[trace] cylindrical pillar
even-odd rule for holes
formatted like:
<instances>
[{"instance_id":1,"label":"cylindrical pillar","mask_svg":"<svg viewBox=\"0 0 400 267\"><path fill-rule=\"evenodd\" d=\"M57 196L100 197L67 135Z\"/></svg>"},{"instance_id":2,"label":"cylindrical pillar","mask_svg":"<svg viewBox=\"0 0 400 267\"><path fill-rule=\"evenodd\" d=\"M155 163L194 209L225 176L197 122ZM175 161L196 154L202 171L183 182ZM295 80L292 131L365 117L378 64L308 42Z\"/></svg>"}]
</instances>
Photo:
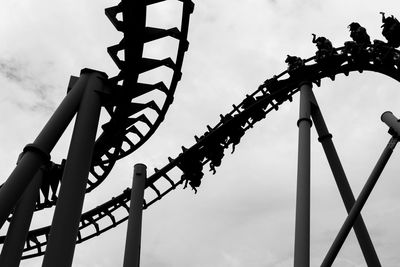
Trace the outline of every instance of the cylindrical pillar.
<instances>
[{"instance_id":1,"label":"cylindrical pillar","mask_svg":"<svg viewBox=\"0 0 400 267\"><path fill-rule=\"evenodd\" d=\"M43 178L43 172L40 168L24 192L15 209L7 233L0 257L0 266L15 267L19 266L26 238L28 234L31 221L37 198L38 200L39 191Z\"/></svg>"},{"instance_id":2,"label":"cylindrical pillar","mask_svg":"<svg viewBox=\"0 0 400 267\"><path fill-rule=\"evenodd\" d=\"M296 198L296 211L295 234L295 241L294 264L295 267L305 267L309 266L310 242L310 129L312 125L312 122L310 118L311 108L310 96L312 88L311 83L306 82L300 85L300 113L298 123L299 132L298 149L297 189Z\"/></svg>"},{"instance_id":3,"label":"cylindrical pillar","mask_svg":"<svg viewBox=\"0 0 400 267\"><path fill-rule=\"evenodd\" d=\"M77 237L79 224L84 198L89 170L91 165L92 155L100 113L101 104L100 95L97 91L101 91L104 86L103 80L107 76L103 73L86 69L81 75L88 76L88 80L78 112L72 136L59 194L51 228L47 247L43 262L43 266L51 267L54 266L71 266Z\"/></svg>"},{"instance_id":4,"label":"cylindrical pillar","mask_svg":"<svg viewBox=\"0 0 400 267\"><path fill-rule=\"evenodd\" d=\"M49 120L33 143L24 149L24 154L18 164L0 189L0 228L2 227L11 211L37 171L50 158L49 154L67 127L77 111L82 94L87 82L85 77L81 77L76 83L67 95Z\"/></svg>"},{"instance_id":5,"label":"cylindrical pillar","mask_svg":"<svg viewBox=\"0 0 400 267\"><path fill-rule=\"evenodd\" d=\"M332 265L336 257L349 233L360 213L382 172L392 153L394 148L399 140L395 137L393 137L385 148L377 163L362 190L340 230L320 267L327 267Z\"/></svg>"},{"instance_id":6,"label":"cylindrical pillar","mask_svg":"<svg viewBox=\"0 0 400 267\"><path fill-rule=\"evenodd\" d=\"M394 116L392 112L388 111L386 111L381 115L381 119L386 125L390 127L391 130L395 132L395 136L396 135L400 136L400 123L397 117Z\"/></svg>"},{"instance_id":7,"label":"cylindrical pillar","mask_svg":"<svg viewBox=\"0 0 400 267\"><path fill-rule=\"evenodd\" d=\"M143 164L136 164L134 167L134 172L132 185L131 198L130 204L128 225L126 239L124 259L123 267L139 267L140 261L141 232L142 224L142 217L143 205L144 193L147 175L146 172L146 166Z\"/></svg>"},{"instance_id":8,"label":"cylindrical pillar","mask_svg":"<svg viewBox=\"0 0 400 267\"><path fill-rule=\"evenodd\" d=\"M349 213L355 202L354 196L342 165L332 140L332 136L329 132L314 95L313 96L313 101L315 105L312 111L312 117L314 124L319 136L319 140L322 145L332 172L339 191L346 209L347 213ZM368 266L372 266L377 267L381 266L380 262L367 229L362 217L360 213L354 224L354 230L358 241L365 259Z\"/></svg>"}]
</instances>

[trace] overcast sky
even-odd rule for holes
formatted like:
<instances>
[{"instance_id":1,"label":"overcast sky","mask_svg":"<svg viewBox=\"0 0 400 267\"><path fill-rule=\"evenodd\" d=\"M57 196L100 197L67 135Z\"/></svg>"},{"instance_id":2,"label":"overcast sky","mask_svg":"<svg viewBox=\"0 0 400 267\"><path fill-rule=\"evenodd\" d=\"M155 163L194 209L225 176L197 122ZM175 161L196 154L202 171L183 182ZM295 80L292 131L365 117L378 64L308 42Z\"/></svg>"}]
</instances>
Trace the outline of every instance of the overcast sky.
<instances>
[{"instance_id":1,"label":"overcast sky","mask_svg":"<svg viewBox=\"0 0 400 267\"><path fill-rule=\"evenodd\" d=\"M314 55L316 49L311 40L311 33L329 38L336 47L350 39L347 25L355 21L366 27L372 39L382 39L380 11L400 17L400 4L396 0L384 1L251 0L247 1L204 0L196 2L189 33L190 46L183 64L183 77L178 86L174 101L163 123L151 139L134 154L118 162L106 181L85 200L85 210L95 207L130 186L133 165L140 162L146 164L150 175L154 167L160 168L166 164L168 156L177 157L182 145L188 147L194 144L194 135L203 135L207 125L216 125L220 114L227 113L266 79L285 70L285 59L287 54L308 58ZM270 114L247 133L233 155L227 153L216 175L206 172L198 194L179 188L144 212L141 266L202 267L271 266L280 267L293 265L297 143L298 95L293 102ZM104 71L113 77L118 71L106 52L106 47L118 43L121 37L104 14L104 8L115 5L117 1L49 1L12 0L3 2L0 11L0 182L4 181L14 167L17 157L25 145L32 142L65 94L70 74L78 76L81 69L87 67ZM379 116L388 109L400 118L400 92L398 82L376 73L354 73L348 77L338 76L335 81L323 80L320 88L315 88L315 93L354 192L357 196L390 137ZM364 219L383 266L399 266L400 208L399 151L396 150L363 211ZM311 257L312 266L319 266L346 216L345 210L314 129L312 129L312 178ZM119 227L76 247L73 266L122 266L126 231L125 223ZM178 1L170 0L148 11L148 25L176 26L180 18ZM333 266L365 266L362 254L352 232ZM70 129L51 156L56 163L66 157ZM51 223L51 212L47 211L34 218L35 228ZM145 51L148 55L167 52L167 48L155 46ZM21 266L39 266L43 258L24 261Z\"/></svg>"}]
</instances>

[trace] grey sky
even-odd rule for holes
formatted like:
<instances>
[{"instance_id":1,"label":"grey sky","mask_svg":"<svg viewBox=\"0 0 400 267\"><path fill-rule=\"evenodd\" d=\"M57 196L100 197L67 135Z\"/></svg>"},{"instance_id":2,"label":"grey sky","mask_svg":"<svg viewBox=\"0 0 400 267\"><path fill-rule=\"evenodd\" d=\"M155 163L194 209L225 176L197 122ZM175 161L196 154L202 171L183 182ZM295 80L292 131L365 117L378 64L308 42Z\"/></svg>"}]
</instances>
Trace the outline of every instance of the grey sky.
<instances>
[{"instance_id":1,"label":"grey sky","mask_svg":"<svg viewBox=\"0 0 400 267\"><path fill-rule=\"evenodd\" d=\"M348 24L355 21L366 27L372 39L382 39L380 11L400 17L398 1L296 1L292 0L274 1L251 0L247 1L196 1L189 32L190 47L183 64L183 77L178 86L174 102L158 131L140 150L118 163L107 180L85 200L85 210L92 208L116 195L131 184L132 166L141 161L148 166L149 173L167 163L167 157L179 155L180 147L194 144L194 135L202 135L206 130L206 124L213 125L248 93L254 91L260 83L285 69L284 61L287 54L308 58L315 54L315 46L311 42L311 33L329 38L336 47L349 40ZM223 267L250 266L291 266L293 258L295 189L296 185L298 95L293 102L272 113L247 133L233 155L227 153L215 176L207 172L198 193L180 188L144 212L142 267L164 266ZM104 8L115 5L117 1L37 1L22 0L3 2L0 11L0 126L0 166L1 182L7 177L24 145L31 142L64 96L70 75L78 75L81 68L88 67L105 71L111 76L117 72L105 48L119 42L121 37L104 15ZM338 76L334 82L325 79L315 93L354 191L358 194L389 138L386 127L379 119L383 111L390 110L400 118L398 83L381 75L372 73L353 73L350 77ZM399 266L400 260L398 253L400 231L397 224L400 218L398 177L400 153L396 150L362 213L383 266ZM311 250L312 266L319 265L345 218L345 211L314 130L312 134L312 221ZM76 247L73 266L122 266L126 227L124 223L119 227ZM334 266L366 266L353 233L342 249ZM151 23L170 26L176 22L175 7L169 4L148 13ZM68 134L60 143L52 157L56 162L66 157ZM32 222L38 227L50 224L51 212L47 211ZM40 258L22 262L21 266L40 266ZM164 53L168 48L154 46L148 53Z\"/></svg>"}]
</instances>

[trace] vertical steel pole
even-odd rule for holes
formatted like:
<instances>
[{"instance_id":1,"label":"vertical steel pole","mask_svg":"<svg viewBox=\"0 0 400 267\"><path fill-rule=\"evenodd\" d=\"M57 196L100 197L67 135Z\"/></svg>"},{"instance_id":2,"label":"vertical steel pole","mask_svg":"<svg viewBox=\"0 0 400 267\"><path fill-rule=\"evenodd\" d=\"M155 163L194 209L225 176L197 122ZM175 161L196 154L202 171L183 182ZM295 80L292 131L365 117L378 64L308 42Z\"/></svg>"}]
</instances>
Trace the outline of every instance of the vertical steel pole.
<instances>
[{"instance_id":1,"label":"vertical steel pole","mask_svg":"<svg viewBox=\"0 0 400 267\"><path fill-rule=\"evenodd\" d=\"M15 209L12 218L0 256L0 266L15 267L19 266L26 238L28 234L29 228L37 199L39 195L39 191L43 178L43 172L40 168L24 192Z\"/></svg>"},{"instance_id":2,"label":"vertical steel pole","mask_svg":"<svg viewBox=\"0 0 400 267\"><path fill-rule=\"evenodd\" d=\"M142 223L142 218L143 204L144 194L146 179L146 166L143 164L136 164L134 167L134 172L132 186L130 208L125 248L124 261L123 267L139 267L140 261L141 231Z\"/></svg>"},{"instance_id":3,"label":"vertical steel pole","mask_svg":"<svg viewBox=\"0 0 400 267\"><path fill-rule=\"evenodd\" d=\"M33 143L25 147L23 156L20 160L18 164L9 177L0 189L0 228L2 227L8 216L22 194L39 168L50 159L50 153L67 127L77 111L82 94L87 82L85 77L81 77L75 84L72 89L67 95L42 130Z\"/></svg>"},{"instance_id":4,"label":"vertical steel pole","mask_svg":"<svg viewBox=\"0 0 400 267\"><path fill-rule=\"evenodd\" d=\"M323 267L327 267L332 265L336 257L349 233L367 200L375 185L378 180L396 145L398 141L397 137L392 137L380 157L362 190L340 230L321 265Z\"/></svg>"},{"instance_id":5,"label":"vertical steel pole","mask_svg":"<svg viewBox=\"0 0 400 267\"><path fill-rule=\"evenodd\" d=\"M332 136L329 132L317 102L313 93L312 92L313 104L311 114L314 124L319 136L319 140L322 145L332 172L344 204L347 212L349 213L355 202L355 199L344 170L332 140ZM362 251L365 259L368 266L372 266L377 267L381 266L380 262L365 224L361 215L361 213L354 223L354 230Z\"/></svg>"},{"instance_id":6,"label":"vertical steel pole","mask_svg":"<svg viewBox=\"0 0 400 267\"><path fill-rule=\"evenodd\" d=\"M101 102L99 91L103 90L105 85L103 80L106 79L106 74L91 70L83 70L82 75L88 76L88 80L78 112L72 136L59 194L50 232L48 243L42 266L52 267L53 266L71 266L77 237L79 224L84 198L89 170L91 165L92 155L96 134L100 112Z\"/></svg>"},{"instance_id":7,"label":"vertical steel pole","mask_svg":"<svg viewBox=\"0 0 400 267\"><path fill-rule=\"evenodd\" d=\"M298 123L299 131L298 158L297 181L296 206L295 238L294 267L305 267L309 266L310 248L310 129L312 125L310 117L311 109L310 94L312 91L312 84L308 82L305 82L300 85L300 111Z\"/></svg>"}]
</instances>

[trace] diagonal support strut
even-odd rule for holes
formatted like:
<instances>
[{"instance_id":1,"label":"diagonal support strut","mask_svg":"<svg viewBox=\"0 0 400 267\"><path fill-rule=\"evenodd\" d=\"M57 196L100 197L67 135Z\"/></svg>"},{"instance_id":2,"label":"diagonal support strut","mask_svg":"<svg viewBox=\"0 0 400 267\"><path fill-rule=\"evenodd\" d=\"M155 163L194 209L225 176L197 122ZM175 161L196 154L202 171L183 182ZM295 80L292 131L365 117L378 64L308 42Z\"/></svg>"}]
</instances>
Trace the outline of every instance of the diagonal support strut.
<instances>
[{"instance_id":1,"label":"diagonal support strut","mask_svg":"<svg viewBox=\"0 0 400 267\"><path fill-rule=\"evenodd\" d=\"M319 137L318 139L323 147L326 156L340 194L346 209L349 214L355 202L355 198L352 191L344 170L332 140L332 136L329 132L314 94L310 92L312 105L311 115ZM365 260L368 266L380 267L381 265L366 226L360 213L354 224L354 230Z\"/></svg>"},{"instance_id":2,"label":"diagonal support strut","mask_svg":"<svg viewBox=\"0 0 400 267\"><path fill-rule=\"evenodd\" d=\"M299 132L298 166L297 181L296 208L295 242L294 261L294 267L301 267L309 266L310 240L310 130L313 121L314 122L319 138L318 138L322 145L335 179L336 183L349 217L355 205L357 204L332 140L332 136L329 132L313 92L311 83L307 82L300 83L300 114L298 122ZM353 227L355 232L367 265L372 266L380 267L381 265L370 237L362 217L358 212L349 227L347 234ZM336 254L330 252L332 259L332 263L340 248L338 246ZM390 117L391 121L395 121L392 117L389 113L386 117ZM329 264L321 266L331 266ZM343 243L346 237L343 238Z\"/></svg>"},{"instance_id":3,"label":"diagonal support strut","mask_svg":"<svg viewBox=\"0 0 400 267\"><path fill-rule=\"evenodd\" d=\"M374 187L379 178L391 155L395 146L398 141L397 137L392 137L380 157L362 190L340 230L328 252L321 266L322 267L326 267L331 266L349 233L361 211Z\"/></svg>"},{"instance_id":4,"label":"diagonal support strut","mask_svg":"<svg viewBox=\"0 0 400 267\"><path fill-rule=\"evenodd\" d=\"M366 202L388 161L395 147L399 140L400 132L400 123L398 119L390 112L386 112L381 115L381 120L390 127L389 132L392 136L378 160L367 181L359 195L348 216L342 226L340 230L320 267L326 267L331 266L349 233Z\"/></svg>"}]
</instances>

